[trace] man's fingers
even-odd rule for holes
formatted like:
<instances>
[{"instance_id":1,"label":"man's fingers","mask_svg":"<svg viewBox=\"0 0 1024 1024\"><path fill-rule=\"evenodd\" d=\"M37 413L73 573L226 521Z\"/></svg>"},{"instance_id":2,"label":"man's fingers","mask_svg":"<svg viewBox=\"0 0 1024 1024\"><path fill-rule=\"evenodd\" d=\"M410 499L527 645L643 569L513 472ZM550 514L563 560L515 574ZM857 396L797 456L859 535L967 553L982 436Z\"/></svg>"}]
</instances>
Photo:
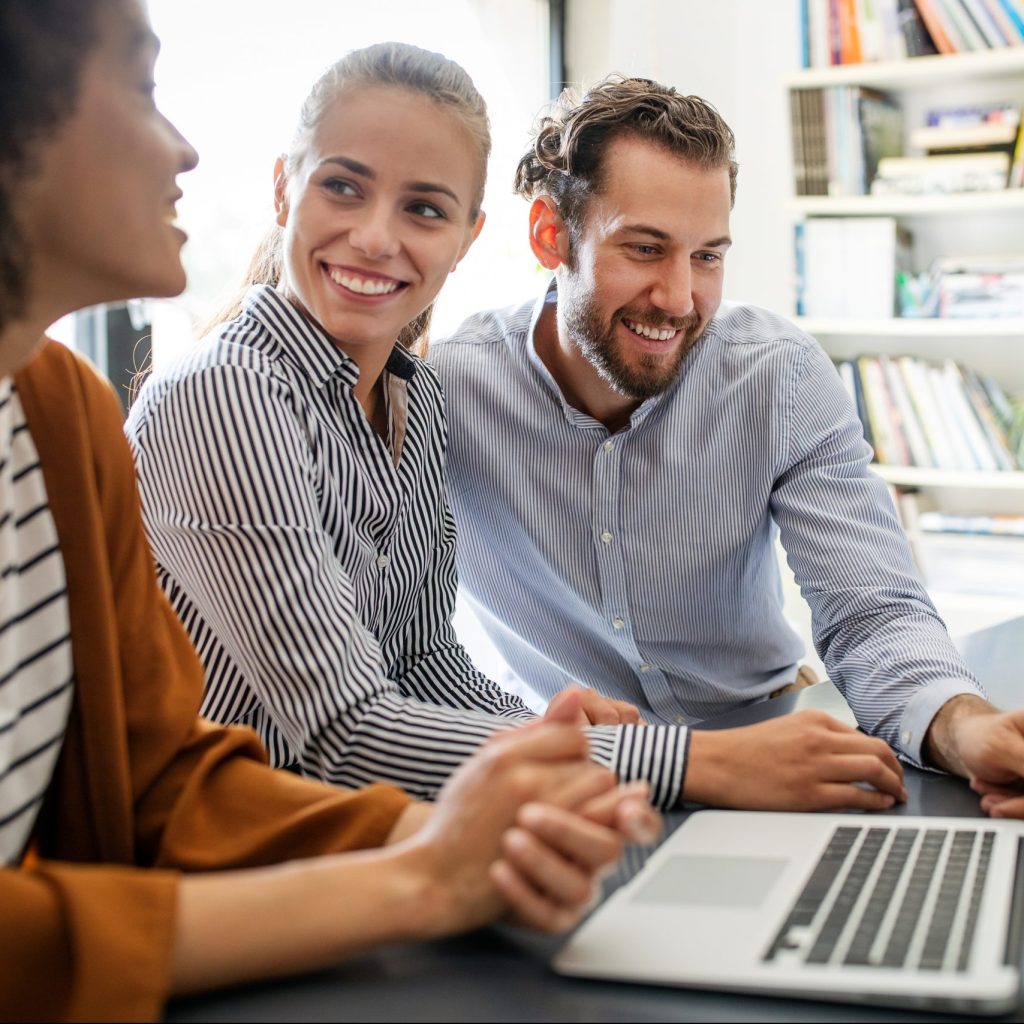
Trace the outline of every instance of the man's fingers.
<instances>
[{"instance_id":1,"label":"man's fingers","mask_svg":"<svg viewBox=\"0 0 1024 1024\"><path fill-rule=\"evenodd\" d=\"M610 828L597 824L565 810L544 804L533 803L525 806L517 817L518 828L506 833L506 842L516 841L522 847L517 834L521 832L534 838L534 842L542 842L548 850L593 870L614 862L622 853L622 839ZM506 856L518 869L528 866L514 857L512 850L506 849ZM553 891L546 883L543 888Z\"/></svg>"},{"instance_id":2,"label":"man's fingers","mask_svg":"<svg viewBox=\"0 0 1024 1024\"><path fill-rule=\"evenodd\" d=\"M1018 794L1012 797L1000 800L992 797L984 797L981 802L982 809L993 818L1024 818L1024 797Z\"/></svg>"},{"instance_id":3,"label":"man's fingers","mask_svg":"<svg viewBox=\"0 0 1024 1024\"><path fill-rule=\"evenodd\" d=\"M1021 796L1024 792L1024 783L1019 782L1015 784L995 784L975 776L970 779L970 786L976 792L984 796L989 795L1003 799Z\"/></svg>"}]
</instances>

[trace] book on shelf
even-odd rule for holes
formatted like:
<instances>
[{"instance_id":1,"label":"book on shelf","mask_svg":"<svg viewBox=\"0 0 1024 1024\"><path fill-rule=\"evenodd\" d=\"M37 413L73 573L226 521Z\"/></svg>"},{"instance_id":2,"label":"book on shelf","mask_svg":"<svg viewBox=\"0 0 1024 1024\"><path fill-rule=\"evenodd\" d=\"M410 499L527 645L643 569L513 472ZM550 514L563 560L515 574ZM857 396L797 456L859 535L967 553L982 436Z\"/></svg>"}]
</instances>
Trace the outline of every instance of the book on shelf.
<instances>
[{"instance_id":1,"label":"book on shelf","mask_svg":"<svg viewBox=\"0 0 1024 1024\"><path fill-rule=\"evenodd\" d=\"M888 319L896 312L896 278L909 264L912 241L908 233L893 217L861 218L811 218L796 227L796 237L799 281L797 310L810 317Z\"/></svg>"},{"instance_id":2,"label":"book on shelf","mask_svg":"<svg viewBox=\"0 0 1024 1024\"><path fill-rule=\"evenodd\" d=\"M1024 254L1006 254L995 256L970 256L944 257L935 261L931 270L937 295L936 313L941 317L961 319L966 318L1024 318Z\"/></svg>"},{"instance_id":3,"label":"book on shelf","mask_svg":"<svg viewBox=\"0 0 1024 1024\"><path fill-rule=\"evenodd\" d=\"M973 124L932 126L928 125L912 130L910 137L911 146L932 153L939 151L980 149L996 147L1013 147L1018 134L1019 111L1018 118L1012 122L986 122Z\"/></svg>"},{"instance_id":4,"label":"book on shelf","mask_svg":"<svg viewBox=\"0 0 1024 1024\"><path fill-rule=\"evenodd\" d=\"M918 511L914 527L924 533L943 533L1024 537L1024 516L1004 514L968 515L950 513L937 510Z\"/></svg>"},{"instance_id":5,"label":"book on shelf","mask_svg":"<svg viewBox=\"0 0 1024 1024\"><path fill-rule=\"evenodd\" d=\"M1020 0L800 0L801 53L803 66L817 68L831 65L893 60L930 55L978 52L1022 45L1024 41L1024 3Z\"/></svg>"},{"instance_id":6,"label":"book on shelf","mask_svg":"<svg viewBox=\"0 0 1024 1024\"><path fill-rule=\"evenodd\" d=\"M1005 188L1011 171L1011 161L1009 153L984 151L916 157L884 157L880 159L870 189L871 195L937 195L984 191L998 191Z\"/></svg>"},{"instance_id":7,"label":"book on shelf","mask_svg":"<svg viewBox=\"0 0 1024 1024\"><path fill-rule=\"evenodd\" d=\"M907 57L928 56L939 52L935 40L923 18L919 7L914 0L899 0L898 7L898 18L899 26L904 42Z\"/></svg>"},{"instance_id":8,"label":"book on shelf","mask_svg":"<svg viewBox=\"0 0 1024 1024\"><path fill-rule=\"evenodd\" d=\"M998 404L1011 405L995 383L948 359L937 365L912 356L889 357L881 355L842 361L837 368L861 419L867 442L873 447L876 462L885 465L910 466L956 471L1011 472L1024 468L1011 441L1005 417L999 411ZM990 397L992 390L1000 392L999 404Z\"/></svg>"},{"instance_id":9,"label":"book on shelf","mask_svg":"<svg viewBox=\"0 0 1024 1024\"><path fill-rule=\"evenodd\" d=\"M902 111L898 104L886 94L864 86L839 86L834 88L792 90L790 94L791 141L796 195L867 195L880 160L902 152Z\"/></svg>"}]
</instances>

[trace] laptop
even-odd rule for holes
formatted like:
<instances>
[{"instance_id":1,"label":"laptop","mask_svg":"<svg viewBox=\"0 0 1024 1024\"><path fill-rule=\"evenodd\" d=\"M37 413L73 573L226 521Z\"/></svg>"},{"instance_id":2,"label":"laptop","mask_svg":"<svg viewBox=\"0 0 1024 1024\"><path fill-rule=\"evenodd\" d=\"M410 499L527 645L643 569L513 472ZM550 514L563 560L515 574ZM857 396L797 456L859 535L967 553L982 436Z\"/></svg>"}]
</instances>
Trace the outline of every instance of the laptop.
<instances>
[{"instance_id":1,"label":"laptop","mask_svg":"<svg viewBox=\"0 0 1024 1024\"><path fill-rule=\"evenodd\" d=\"M572 936L553 961L557 972L576 976L984 1014L1004 1013L1016 1007L1020 988L1020 929L1024 908L1024 823L984 819L834 814L795 814L706 810L693 814L657 849L633 880L613 894Z\"/></svg>"}]
</instances>

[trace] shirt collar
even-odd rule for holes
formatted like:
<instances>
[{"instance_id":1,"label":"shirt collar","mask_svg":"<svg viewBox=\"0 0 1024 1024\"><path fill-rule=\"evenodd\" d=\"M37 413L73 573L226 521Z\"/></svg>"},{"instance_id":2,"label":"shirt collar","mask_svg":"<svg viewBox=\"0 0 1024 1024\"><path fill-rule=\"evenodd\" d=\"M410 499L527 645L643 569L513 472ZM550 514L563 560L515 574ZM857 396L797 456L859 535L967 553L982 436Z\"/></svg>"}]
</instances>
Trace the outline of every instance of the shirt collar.
<instances>
[{"instance_id":1,"label":"shirt collar","mask_svg":"<svg viewBox=\"0 0 1024 1024\"><path fill-rule=\"evenodd\" d=\"M541 378L557 397L561 404L563 412L568 422L577 426L593 427L595 424L603 427L599 422L567 402L557 382L537 352L535 342L536 330L540 317L547 305L557 306L557 280L552 278L545 291L538 299L534 306L531 316L527 336L527 356ZM674 389L674 385L669 391L643 401L631 414L630 425L636 425L643 421L665 398Z\"/></svg>"},{"instance_id":2,"label":"shirt collar","mask_svg":"<svg viewBox=\"0 0 1024 1024\"><path fill-rule=\"evenodd\" d=\"M348 387L354 387L359 377L359 367L317 326L309 320L273 286L263 284L251 287L246 294L243 305L243 312L263 325L281 345L284 356L311 379L316 386L321 387L334 378L341 379ZM396 343L386 365L387 371L407 381L411 380L416 370L416 360Z\"/></svg>"}]
</instances>

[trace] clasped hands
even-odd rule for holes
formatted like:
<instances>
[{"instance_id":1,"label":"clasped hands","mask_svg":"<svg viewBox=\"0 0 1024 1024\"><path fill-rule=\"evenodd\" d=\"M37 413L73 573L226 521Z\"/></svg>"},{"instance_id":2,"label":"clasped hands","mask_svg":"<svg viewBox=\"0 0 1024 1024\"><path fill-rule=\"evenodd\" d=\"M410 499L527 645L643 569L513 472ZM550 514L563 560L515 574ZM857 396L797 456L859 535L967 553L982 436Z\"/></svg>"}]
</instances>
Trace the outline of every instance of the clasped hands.
<instances>
[{"instance_id":1,"label":"clasped hands","mask_svg":"<svg viewBox=\"0 0 1024 1024\"><path fill-rule=\"evenodd\" d=\"M423 912L423 936L447 935L501 918L544 931L561 931L572 926L593 903L600 875L619 858L626 842L655 842L661 831L661 816L649 805L647 782L619 785L613 772L589 761L586 737L580 730L581 695L573 690L545 718L494 736L447 781L434 805L414 804L402 815L388 843L403 843L412 874L428 883L415 889L430 908Z\"/></svg>"}]
</instances>

